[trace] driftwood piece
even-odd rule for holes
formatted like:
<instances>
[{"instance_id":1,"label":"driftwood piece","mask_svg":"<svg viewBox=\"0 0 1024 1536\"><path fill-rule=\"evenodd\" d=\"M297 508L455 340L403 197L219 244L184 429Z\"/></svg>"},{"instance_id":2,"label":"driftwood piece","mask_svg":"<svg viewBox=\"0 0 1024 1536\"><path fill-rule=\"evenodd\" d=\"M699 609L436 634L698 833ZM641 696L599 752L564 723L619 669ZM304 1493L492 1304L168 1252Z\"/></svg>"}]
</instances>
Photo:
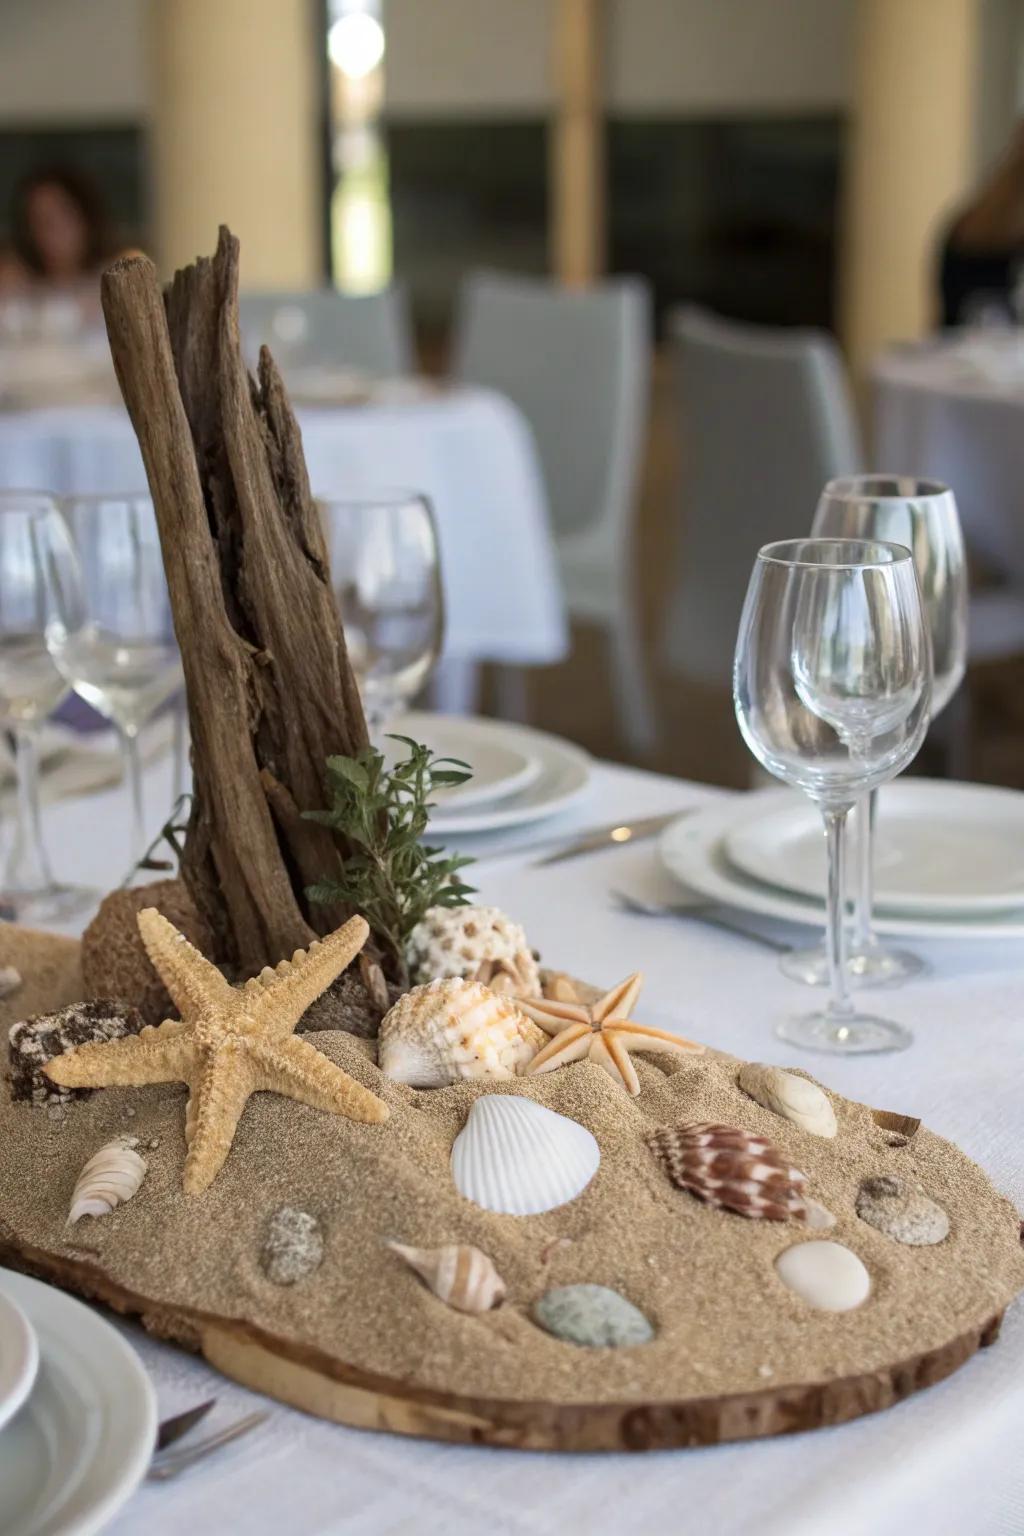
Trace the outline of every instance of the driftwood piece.
<instances>
[{"instance_id":1,"label":"driftwood piece","mask_svg":"<svg viewBox=\"0 0 1024 1536\"><path fill-rule=\"evenodd\" d=\"M192 741L194 799L181 870L196 905L216 936L216 959L245 974L282 958L337 923L340 913L308 904L303 887L334 869L340 848L329 829L303 820L299 812L325 804L324 763L329 754L358 752L367 742L365 723L332 591L326 549L308 483L299 432L273 360L264 348L255 382L242 361L238 323L238 242L222 227L216 254L178 273L163 296L152 263L139 255L120 259L102 277L103 306L117 378L140 444L157 515L175 626L184 666Z\"/></svg>"}]
</instances>

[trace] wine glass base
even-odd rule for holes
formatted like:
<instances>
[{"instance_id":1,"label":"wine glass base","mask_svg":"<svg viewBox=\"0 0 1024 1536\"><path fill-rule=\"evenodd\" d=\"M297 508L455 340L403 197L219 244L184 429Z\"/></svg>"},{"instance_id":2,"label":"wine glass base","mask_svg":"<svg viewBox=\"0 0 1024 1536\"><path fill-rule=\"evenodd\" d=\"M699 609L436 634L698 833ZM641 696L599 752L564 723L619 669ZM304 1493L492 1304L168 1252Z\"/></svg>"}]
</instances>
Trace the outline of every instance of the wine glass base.
<instances>
[{"instance_id":1,"label":"wine glass base","mask_svg":"<svg viewBox=\"0 0 1024 1536\"><path fill-rule=\"evenodd\" d=\"M33 926L60 922L97 908L101 893L88 887L61 884L55 882L42 887L30 890L11 889L0 887L0 913L7 921Z\"/></svg>"},{"instance_id":2,"label":"wine glass base","mask_svg":"<svg viewBox=\"0 0 1024 1536\"><path fill-rule=\"evenodd\" d=\"M851 949L847 962L847 978L850 988L894 986L910 979L928 974L930 968L926 961L910 951L890 948L873 939L869 945ZM779 962L780 969L789 979L813 986L827 986L829 982L828 958L823 945L810 949L792 950L781 956Z\"/></svg>"},{"instance_id":3,"label":"wine glass base","mask_svg":"<svg viewBox=\"0 0 1024 1536\"><path fill-rule=\"evenodd\" d=\"M778 1038L807 1050L828 1054L854 1055L893 1052L907 1049L913 1042L913 1034L902 1025L871 1015L856 1012L846 1016L836 1016L825 1009L809 1014L788 1018L780 1022L776 1029Z\"/></svg>"}]
</instances>

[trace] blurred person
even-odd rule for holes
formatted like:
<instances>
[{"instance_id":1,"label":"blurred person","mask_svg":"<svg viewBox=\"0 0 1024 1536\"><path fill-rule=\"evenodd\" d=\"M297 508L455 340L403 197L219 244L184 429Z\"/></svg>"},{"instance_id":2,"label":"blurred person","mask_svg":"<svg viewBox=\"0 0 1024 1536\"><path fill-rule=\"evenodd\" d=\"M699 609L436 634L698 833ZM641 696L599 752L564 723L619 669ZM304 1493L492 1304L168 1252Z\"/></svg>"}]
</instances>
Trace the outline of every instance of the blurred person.
<instances>
[{"instance_id":1,"label":"blurred person","mask_svg":"<svg viewBox=\"0 0 1024 1536\"><path fill-rule=\"evenodd\" d=\"M945 326L963 325L988 318L1006 323L1024 319L1022 312L1024 269L1024 119L1018 125L1008 150L966 206L960 210L947 230L941 250L940 275L942 322Z\"/></svg>"},{"instance_id":2,"label":"blurred person","mask_svg":"<svg viewBox=\"0 0 1024 1536\"><path fill-rule=\"evenodd\" d=\"M11 250L0 258L0 296L17 295L42 298L52 293L97 291L100 270L113 251L105 200L96 182L86 173L72 166L57 165L38 169L23 179L14 192L11 213Z\"/></svg>"}]
</instances>

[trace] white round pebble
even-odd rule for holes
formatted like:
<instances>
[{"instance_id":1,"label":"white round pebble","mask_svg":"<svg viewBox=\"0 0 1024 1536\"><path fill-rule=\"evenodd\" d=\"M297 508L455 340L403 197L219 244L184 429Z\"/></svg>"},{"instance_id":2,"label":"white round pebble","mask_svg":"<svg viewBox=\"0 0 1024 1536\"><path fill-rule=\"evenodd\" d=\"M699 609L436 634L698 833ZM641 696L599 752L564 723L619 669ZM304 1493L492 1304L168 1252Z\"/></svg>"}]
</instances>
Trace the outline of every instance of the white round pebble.
<instances>
[{"instance_id":1,"label":"white round pebble","mask_svg":"<svg viewBox=\"0 0 1024 1536\"><path fill-rule=\"evenodd\" d=\"M774 1262L781 1281L809 1305L821 1310L838 1312L851 1310L863 1304L870 1294L871 1284L869 1273L860 1259L841 1244L826 1240L814 1240L794 1245L780 1253Z\"/></svg>"}]
</instances>

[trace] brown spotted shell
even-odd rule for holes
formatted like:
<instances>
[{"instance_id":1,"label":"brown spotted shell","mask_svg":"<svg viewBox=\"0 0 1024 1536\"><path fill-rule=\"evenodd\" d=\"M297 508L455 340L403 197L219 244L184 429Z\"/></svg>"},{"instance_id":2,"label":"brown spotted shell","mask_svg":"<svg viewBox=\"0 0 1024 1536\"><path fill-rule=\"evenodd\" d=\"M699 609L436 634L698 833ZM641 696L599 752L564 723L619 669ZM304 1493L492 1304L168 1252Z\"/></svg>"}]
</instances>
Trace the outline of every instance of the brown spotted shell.
<instances>
[{"instance_id":1,"label":"brown spotted shell","mask_svg":"<svg viewBox=\"0 0 1024 1536\"><path fill-rule=\"evenodd\" d=\"M415 984L423 984L435 979L461 977L478 980L494 989L524 996L540 996L539 972L522 927L496 907L471 905L455 908L433 907L408 935L406 955L410 976Z\"/></svg>"},{"instance_id":2,"label":"brown spotted shell","mask_svg":"<svg viewBox=\"0 0 1024 1536\"><path fill-rule=\"evenodd\" d=\"M671 1182L712 1206L757 1219L786 1220L791 1217L807 1220L806 1175L789 1164L782 1153L765 1139L736 1127L707 1123L693 1123L660 1128L648 1134L646 1141Z\"/></svg>"}]
</instances>

